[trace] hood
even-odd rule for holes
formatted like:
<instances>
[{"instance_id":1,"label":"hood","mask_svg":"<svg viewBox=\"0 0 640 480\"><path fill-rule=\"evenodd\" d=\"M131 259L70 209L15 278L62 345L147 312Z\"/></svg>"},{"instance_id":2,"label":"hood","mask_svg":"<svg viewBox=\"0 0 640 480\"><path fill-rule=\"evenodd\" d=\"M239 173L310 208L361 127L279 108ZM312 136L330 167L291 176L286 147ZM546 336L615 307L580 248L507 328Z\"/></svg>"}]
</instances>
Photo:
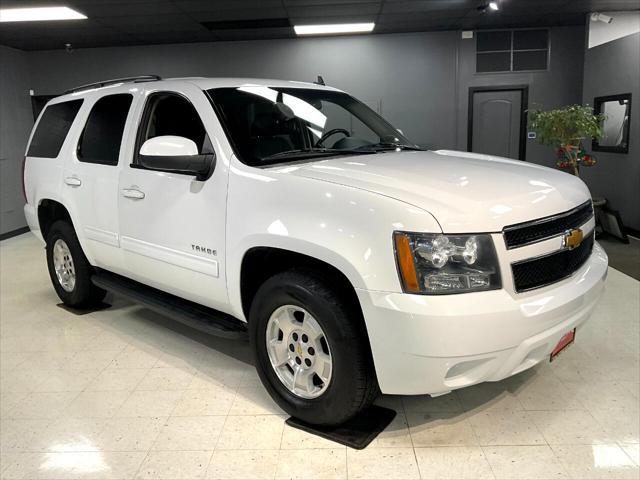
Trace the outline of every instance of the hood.
<instances>
[{"instance_id":1,"label":"hood","mask_svg":"<svg viewBox=\"0 0 640 480\"><path fill-rule=\"evenodd\" d=\"M319 180L365 190L396 199L426 210L434 216L445 233L498 232L505 226L551 215L566 211L588 200L591 196L584 183L575 176L545 167L520 161L486 155L441 150L437 151L404 151L331 158L297 165L288 165L279 169L283 173Z\"/></svg>"}]
</instances>

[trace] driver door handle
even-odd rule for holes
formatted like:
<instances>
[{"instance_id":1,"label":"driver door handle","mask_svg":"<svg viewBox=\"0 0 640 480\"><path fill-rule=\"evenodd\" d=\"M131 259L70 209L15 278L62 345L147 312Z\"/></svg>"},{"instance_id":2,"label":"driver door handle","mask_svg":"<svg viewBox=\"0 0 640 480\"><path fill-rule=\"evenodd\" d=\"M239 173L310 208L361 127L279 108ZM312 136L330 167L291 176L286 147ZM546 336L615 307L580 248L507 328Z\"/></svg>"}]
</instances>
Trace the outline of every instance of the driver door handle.
<instances>
[{"instance_id":1,"label":"driver door handle","mask_svg":"<svg viewBox=\"0 0 640 480\"><path fill-rule=\"evenodd\" d=\"M122 195L127 198L136 199L144 199L145 197L145 193L138 189L134 187L126 189L122 189Z\"/></svg>"},{"instance_id":2,"label":"driver door handle","mask_svg":"<svg viewBox=\"0 0 640 480\"><path fill-rule=\"evenodd\" d=\"M80 179L74 176L69 176L71 177L66 177L64 180L65 184L75 187L81 186L82 183Z\"/></svg>"}]
</instances>

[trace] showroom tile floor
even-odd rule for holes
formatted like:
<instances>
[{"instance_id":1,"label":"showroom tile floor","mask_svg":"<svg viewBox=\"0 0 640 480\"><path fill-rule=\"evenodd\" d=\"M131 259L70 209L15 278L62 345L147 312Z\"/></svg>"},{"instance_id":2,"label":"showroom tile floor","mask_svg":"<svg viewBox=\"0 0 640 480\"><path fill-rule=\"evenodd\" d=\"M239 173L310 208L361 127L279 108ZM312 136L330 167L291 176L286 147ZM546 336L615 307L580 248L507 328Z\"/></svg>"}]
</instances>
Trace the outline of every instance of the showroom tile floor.
<instances>
[{"instance_id":1,"label":"showroom tile floor","mask_svg":"<svg viewBox=\"0 0 640 480\"><path fill-rule=\"evenodd\" d=\"M1 291L1 373L0 474L3 479L196 479L231 478L476 479L619 479L639 477L639 416L640 282L611 269L606 292L592 320L578 333L577 341L552 364L544 364L508 380L465 389L443 397L384 397L379 401L398 410L396 421L365 451L352 450L285 426L285 414L269 399L254 373L247 345L206 337L122 300L108 298L113 308L79 316L60 308L46 273L44 250L29 233L0 243Z\"/></svg>"}]
</instances>

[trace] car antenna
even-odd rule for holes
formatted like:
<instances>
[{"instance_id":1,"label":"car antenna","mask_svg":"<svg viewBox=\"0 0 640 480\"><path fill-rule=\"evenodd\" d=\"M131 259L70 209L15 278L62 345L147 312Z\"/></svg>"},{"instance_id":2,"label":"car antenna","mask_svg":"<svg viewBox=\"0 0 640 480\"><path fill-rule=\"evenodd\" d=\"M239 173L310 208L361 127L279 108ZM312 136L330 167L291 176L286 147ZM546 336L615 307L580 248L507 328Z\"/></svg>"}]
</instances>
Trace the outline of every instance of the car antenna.
<instances>
[{"instance_id":1,"label":"car antenna","mask_svg":"<svg viewBox=\"0 0 640 480\"><path fill-rule=\"evenodd\" d=\"M314 83L315 84L325 86L325 83L323 78L320 74L319 76L318 74L317 79Z\"/></svg>"}]
</instances>

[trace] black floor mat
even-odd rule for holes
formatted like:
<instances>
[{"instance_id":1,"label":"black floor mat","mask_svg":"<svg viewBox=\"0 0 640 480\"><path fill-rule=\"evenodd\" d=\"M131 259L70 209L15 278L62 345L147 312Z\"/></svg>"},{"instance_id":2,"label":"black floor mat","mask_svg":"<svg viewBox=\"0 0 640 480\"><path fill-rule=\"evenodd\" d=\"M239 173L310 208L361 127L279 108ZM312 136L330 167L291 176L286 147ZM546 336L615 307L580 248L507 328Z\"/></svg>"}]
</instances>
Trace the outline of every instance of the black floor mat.
<instances>
[{"instance_id":1,"label":"black floor mat","mask_svg":"<svg viewBox=\"0 0 640 480\"><path fill-rule=\"evenodd\" d=\"M89 309L79 309L70 307L62 303L57 304L57 306L67 311L76 315L84 315L90 313L107 309L111 307L111 305L102 301L100 304Z\"/></svg>"},{"instance_id":2,"label":"black floor mat","mask_svg":"<svg viewBox=\"0 0 640 480\"><path fill-rule=\"evenodd\" d=\"M339 426L333 427L327 427L311 425L293 417L287 418L286 423L290 426L358 450L363 449L368 445L389 425L396 415L396 411L375 405L373 405L349 421Z\"/></svg>"}]
</instances>

